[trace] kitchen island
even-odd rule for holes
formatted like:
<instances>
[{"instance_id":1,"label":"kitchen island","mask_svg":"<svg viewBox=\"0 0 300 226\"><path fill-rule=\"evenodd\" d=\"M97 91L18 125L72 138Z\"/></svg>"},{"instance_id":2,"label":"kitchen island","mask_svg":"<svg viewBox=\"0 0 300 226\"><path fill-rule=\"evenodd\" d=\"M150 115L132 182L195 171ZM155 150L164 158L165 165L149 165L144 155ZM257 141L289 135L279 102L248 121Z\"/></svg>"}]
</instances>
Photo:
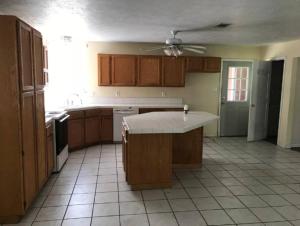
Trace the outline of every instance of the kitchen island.
<instances>
[{"instance_id":1,"label":"kitchen island","mask_svg":"<svg viewBox=\"0 0 300 226\"><path fill-rule=\"evenodd\" d=\"M123 122L123 130L122 132L123 142L122 146L123 150L123 159L124 169L126 173L126 180L131 187L136 190L141 189L160 188L171 187L172 183L172 167L188 168L200 166L202 162L203 138L203 126L204 126L218 119L218 116L205 112L189 112L187 115L182 112L152 112L150 113L142 114L124 117Z\"/></svg>"}]
</instances>

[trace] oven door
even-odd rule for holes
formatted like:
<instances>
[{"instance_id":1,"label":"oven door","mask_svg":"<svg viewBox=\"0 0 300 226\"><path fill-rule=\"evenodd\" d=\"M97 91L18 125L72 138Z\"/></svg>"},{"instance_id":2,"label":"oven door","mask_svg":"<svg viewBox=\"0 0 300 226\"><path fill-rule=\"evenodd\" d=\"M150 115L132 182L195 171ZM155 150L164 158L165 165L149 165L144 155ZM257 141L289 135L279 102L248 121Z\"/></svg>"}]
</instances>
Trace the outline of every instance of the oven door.
<instances>
[{"instance_id":1,"label":"oven door","mask_svg":"<svg viewBox=\"0 0 300 226\"><path fill-rule=\"evenodd\" d=\"M68 118L71 116L67 115L64 115L61 119L57 119L55 122L56 141L56 155L59 155L64 148L65 148L68 143Z\"/></svg>"}]
</instances>

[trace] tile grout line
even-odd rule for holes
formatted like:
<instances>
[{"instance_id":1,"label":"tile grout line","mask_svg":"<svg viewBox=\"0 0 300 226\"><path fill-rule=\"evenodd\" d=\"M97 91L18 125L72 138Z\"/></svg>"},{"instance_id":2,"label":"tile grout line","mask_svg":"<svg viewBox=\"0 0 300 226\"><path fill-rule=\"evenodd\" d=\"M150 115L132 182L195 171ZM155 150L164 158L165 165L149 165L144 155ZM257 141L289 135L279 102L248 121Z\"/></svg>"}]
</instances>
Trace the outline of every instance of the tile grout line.
<instances>
[{"instance_id":1,"label":"tile grout line","mask_svg":"<svg viewBox=\"0 0 300 226\"><path fill-rule=\"evenodd\" d=\"M93 218L94 211L96 198L96 194L98 185L99 173L100 165L102 154L102 145L99 145L100 153L98 165L97 170L97 178L94 194L94 200L92 204L93 205L92 210L90 225L91 226L92 226Z\"/></svg>"},{"instance_id":2,"label":"tile grout line","mask_svg":"<svg viewBox=\"0 0 300 226\"><path fill-rule=\"evenodd\" d=\"M72 190L69 201L67 205L67 207L64 214L61 224L62 226L64 219L65 221L65 217L67 213L68 209L70 205L71 200L73 195L73 193L75 189L76 184L78 180L79 175L82 168L83 163L85 159L86 155L88 149L86 148L85 147L84 156L78 172L75 183Z\"/></svg>"}]
</instances>

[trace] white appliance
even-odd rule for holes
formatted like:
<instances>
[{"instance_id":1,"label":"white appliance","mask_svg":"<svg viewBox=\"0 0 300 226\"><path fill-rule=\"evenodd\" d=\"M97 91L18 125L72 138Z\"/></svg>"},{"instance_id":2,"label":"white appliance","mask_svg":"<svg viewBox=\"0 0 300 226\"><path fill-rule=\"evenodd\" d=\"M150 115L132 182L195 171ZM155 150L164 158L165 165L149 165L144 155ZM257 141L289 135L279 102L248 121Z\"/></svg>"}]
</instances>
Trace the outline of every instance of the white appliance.
<instances>
[{"instance_id":1,"label":"white appliance","mask_svg":"<svg viewBox=\"0 0 300 226\"><path fill-rule=\"evenodd\" d=\"M138 108L128 107L119 107L113 109L113 138L114 142L121 142L122 140L122 125L123 117L131 115L134 115L139 113L139 109Z\"/></svg>"},{"instance_id":2,"label":"white appliance","mask_svg":"<svg viewBox=\"0 0 300 226\"><path fill-rule=\"evenodd\" d=\"M52 119L53 119L54 139L54 168L53 172L59 172L68 158L68 119L70 116L65 111L61 112L55 112L48 112L47 115L51 115Z\"/></svg>"}]
</instances>

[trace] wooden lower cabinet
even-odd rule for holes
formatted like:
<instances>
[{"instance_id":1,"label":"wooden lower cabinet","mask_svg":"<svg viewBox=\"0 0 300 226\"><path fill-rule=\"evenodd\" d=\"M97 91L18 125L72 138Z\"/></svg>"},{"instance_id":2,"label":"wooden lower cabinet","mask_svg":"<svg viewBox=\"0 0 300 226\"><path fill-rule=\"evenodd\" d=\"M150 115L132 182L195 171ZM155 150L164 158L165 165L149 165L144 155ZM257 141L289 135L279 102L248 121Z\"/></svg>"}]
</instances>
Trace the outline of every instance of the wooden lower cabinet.
<instances>
[{"instance_id":1,"label":"wooden lower cabinet","mask_svg":"<svg viewBox=\"0 0 300 226\"><path fill-rule=\"evenodd\" d=\"M52 173L54 166L54 145L53 140L54 142L53 128L52 123L51 123L47 125L46 130L46 144L47 162L47 176L50 176Z\"/></svg>"},{"instance_id":2,"label":"wooden lower cabinet","mask_svg":"<svg viewBox=\"0 0 300 226\"><path fill-rule=\"evenodd\" d=\"M172 183L171 177L172 175L172 134L128 134L127 138L126 151L126 174L127 182L131 185L133 190L137 189L158 188L170 187Z\"/></svg>"},{"instance_id":3,"label":"wooden lower cabinet","mask_svg":"<svg viewBox=\"0 0 300 226\"><path fill-rule=\"evenodd\" d=\"M22 132L23 154L22 152L23 158L24 192L24 208L27 209L35 197L37 190L37 180L36 176L37 168L36 147L35 140L36 134L35 125L35 99L34 92L28 92L22 94L22 106L21 110L22 114Z\"/></svg>"},{"instance_id":4,"label":"wooden lower cabinet","mask_svg":"<svg viewBox=\"0 0 300 226\"><path fill-rule=\"evenodd\" d=\"M99 143L100 139L100 125L99 127L100 122L100 118L97 116L95 117L93 117L85 118L85 145L91 145Z\"/></svg>"},{"instance_id":5,"label":"wooden lower cabinet","mask_svg":"<svg viewBox=\"0 0 300 226\"><path fill-rule=\"evenodd\" d=\"M69 121L68 128L68 141L70 150L74 150L93 145L101 143L113 143L113 112L111 108L99 108L97 109L93 109L82 111L75 111L69 112L70 116L71 116Z\"/></svg>"},{"instance_id":6,"label":"wooden lower cabinet","mask_svg":"<svg viewBox=\"0 0 300 226\"><path fill-rule=\"evenodd\" d=\"M161 133L145 134L130 134L123 125L123 148L123 161L126 178L126 180L133 190L148 189L172 187L172 168L193 168L201 166L203 151L203 129L202 127L183 133L178 134L174 133L167 133L159 134Z\"/></svg>"},{"instance_id":7,"label":"wooden lower cabinet","mask_svg":"<svg viewBox=\"0 0 300 226\"><path fill-rule=\"evenodd\" d=\"M84 129L84 120L83 118L81 119L70 119L68 122L68 141L69 149L72 150L83 148L85 140Z\"/></svg>"},{"instance_id":8,"label":"wooden lower cabinet","mask_svg":"<svg viewBox=\"0 0 300 226\"><path fill-rule=\"evenodd\" d=\"M101 119L101 129L100 134L101 142L106 143L112 143L113 141L113 116L102 116Z\"/></svg>"}]
</instances>

